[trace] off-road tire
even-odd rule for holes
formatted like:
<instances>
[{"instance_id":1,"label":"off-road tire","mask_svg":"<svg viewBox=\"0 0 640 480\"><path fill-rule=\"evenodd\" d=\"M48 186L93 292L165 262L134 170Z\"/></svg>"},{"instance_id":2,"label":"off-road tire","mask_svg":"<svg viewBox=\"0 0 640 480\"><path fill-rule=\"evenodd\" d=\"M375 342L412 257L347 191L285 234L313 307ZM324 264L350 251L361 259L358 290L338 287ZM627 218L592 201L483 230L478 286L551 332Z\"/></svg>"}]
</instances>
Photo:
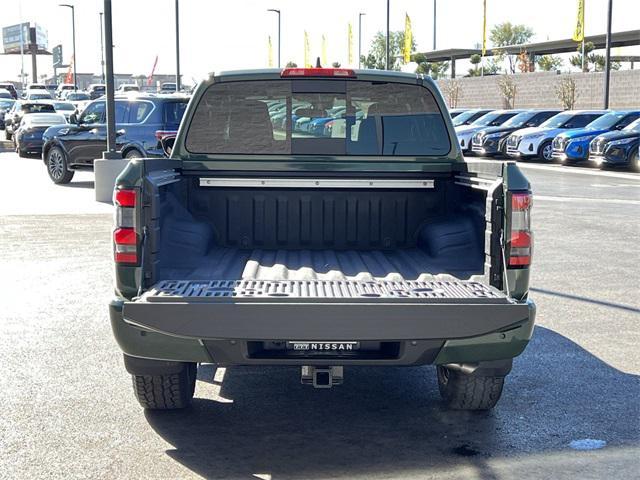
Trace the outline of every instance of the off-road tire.
<instances>
[{"instance_id":1,"label":"off-road tire","mask_svg":"<svg viewBox=\"0 0 640 480\"><path fill-rule=\"evenodd\" d=\"M551 140L547 140L540 145L538 151L538 158L540 161L547 162L551 162L554 160L551 156L552 147L551 146L552 142ZM549 156L547 159L545 156L545 149L547 149L548 147Z\"/></svg>"},{"instance_id":2,"label":"off-road tire","mask_svg":"<svg viewBox=\"0 0 640 480\"><path fill-rule=\"evenodd\" d=\"M181 372L163 375L132 375L134 393L141 406L146 409L157 410L165 410L182 409L189 406L193 398L195 387L197 371L197 365L194 363L189 363Z\"/></svg>"},{"instance_id":3,"label":"off-road tire","mask_svg":"<svg viewBox=\"0 0 640 480\"><path fill-rule=\"evenodd\" d=\"M488 410L494 407L500 398L503 389L504 377L486 376L474 375L452 370L442 366L437 366L437 372L439 391L445 403L449 408L459 410Z\"/></svg>"},{"instance_id":4,"label":"off-road tire","mask_svg":"<svg viewBox=\"0 0 640 480\"><path fill-rule=\"evenodd\" d=\"M61 148L56 146L51 148L47 153L46 158L46 163L47 171L52 181L56 184L68 184L73 179L75 172L67 170L67 161L65 153Z\"/></svg>"}]
</instances>

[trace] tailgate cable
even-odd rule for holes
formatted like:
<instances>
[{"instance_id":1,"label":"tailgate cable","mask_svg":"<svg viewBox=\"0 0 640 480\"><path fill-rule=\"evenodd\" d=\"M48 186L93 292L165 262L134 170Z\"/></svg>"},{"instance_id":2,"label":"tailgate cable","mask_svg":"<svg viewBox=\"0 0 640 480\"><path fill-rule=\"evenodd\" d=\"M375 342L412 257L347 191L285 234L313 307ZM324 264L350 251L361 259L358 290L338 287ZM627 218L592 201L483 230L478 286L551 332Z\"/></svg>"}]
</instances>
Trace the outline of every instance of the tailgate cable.
<instances>
[{"instance_id":1,"label":"tailgate cable","mask_svg":"<svg viewBox=\"0 0 640 480\"><path fill-rule=\"evenodd\" d=\"M148 232L148 227L144 225L143 229L141 243L141 251L140 272L140 276L139 287L137 293L138 299L142 294L143 285L144 279L144 269L145 249L145 245Z\"/></svg>"},{"instance_id":2,"label":"tailgate cable","mask_svg":"<svg viewBox=\"0 0 640 480\"><path fill-rule=\"evenodd\" d=\"M509 298L510 295L510 290L508 281L506 257L505 250L505 246L504 229L503 229L500 236L501 251L502 257L503 272L505 289L506 293Z\"/></svg>"}]
</instances>

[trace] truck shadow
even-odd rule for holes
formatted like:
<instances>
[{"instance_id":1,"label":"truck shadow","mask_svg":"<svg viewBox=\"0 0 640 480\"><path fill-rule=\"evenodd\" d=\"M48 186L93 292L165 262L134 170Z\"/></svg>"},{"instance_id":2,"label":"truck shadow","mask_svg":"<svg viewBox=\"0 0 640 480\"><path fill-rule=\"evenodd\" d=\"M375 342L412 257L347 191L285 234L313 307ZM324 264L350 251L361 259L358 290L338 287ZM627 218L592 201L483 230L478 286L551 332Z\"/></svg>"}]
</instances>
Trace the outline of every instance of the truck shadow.
<instances>
[{"instance_id":1,"label":"truck shadow","mask_svg":"<svg viewBox=\"0 0 640 480\"><path fill-rule=\"evenodd\" d=\"M159 435L173 446L166 454L205 478L254 478L258 475L271 475L275 478L344 478L393 477L403 475L437 475L449 468L467 467L475 478L491 479L500 477L490 464L489 458L537 454L566 450L571 441L577 439L603 439L609 446L639 444L638 425L640 386L637 376L616 370L568 339L544 327L537 327L534 339L524 355L515 361L513 373L508 377L501 402L493 412L448 412L440 403L433 367L401 368L345 368L345 385L329 390L316 390L299 384L299 368L238 367L226 369L223 376L208 365L200 369L196 396L193 407L183 412L146 412L147 421Z\"/></svg>"}]
</instances>

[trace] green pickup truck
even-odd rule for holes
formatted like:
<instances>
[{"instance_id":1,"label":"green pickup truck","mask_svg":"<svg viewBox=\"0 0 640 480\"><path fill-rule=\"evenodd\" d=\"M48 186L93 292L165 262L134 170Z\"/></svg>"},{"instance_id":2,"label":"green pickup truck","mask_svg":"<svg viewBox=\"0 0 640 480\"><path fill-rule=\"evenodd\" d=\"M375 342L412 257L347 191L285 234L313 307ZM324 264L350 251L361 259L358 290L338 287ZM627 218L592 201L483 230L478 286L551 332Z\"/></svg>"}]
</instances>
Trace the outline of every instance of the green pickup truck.
<instances>
[{"instance_id":1,"label":"green pickup truck","mask_svg":"<svg viewBox=\"0 0 640 480\"><path fill-rule=\"evenodd\" d=\"M344 382L344 366L436 366L439 389L446 405L454 409L483 410L495 406L514 358L524 350L532 335L536 305L527 297L532 250L530 185L514 162L463 159L443 97L431 79L403 73L342 69L292 69L225 72L210 76L194 93L176 137L162 140L170 159L133 159L116 181L114 247L116 298L109 304L111 325L141 406L151 409L185 408L193 398L198 364L300 366L302 383L325 389Z\"/></svg>"}]
</instances>

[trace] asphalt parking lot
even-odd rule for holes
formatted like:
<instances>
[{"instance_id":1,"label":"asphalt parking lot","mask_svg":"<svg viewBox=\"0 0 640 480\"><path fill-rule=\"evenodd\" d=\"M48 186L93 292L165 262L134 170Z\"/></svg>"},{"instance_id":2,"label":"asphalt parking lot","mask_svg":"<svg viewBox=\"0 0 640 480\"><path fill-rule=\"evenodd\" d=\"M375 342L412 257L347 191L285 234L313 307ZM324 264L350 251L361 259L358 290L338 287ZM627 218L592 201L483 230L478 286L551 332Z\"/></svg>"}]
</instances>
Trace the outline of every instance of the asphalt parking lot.
<instances>
[{"instance_id":1,"label":"asphalt parking lot","mask_svg":"<svg viewBox=\"0 0 640 480\"><path fill-rule=\"evenodd\" d=\"M0 284L4 296L0 332L0 391L4 392L0 420L0 478L126 478L393 479L636 478L640 453L640 294L640 222L640 174L529 164L522 165L534 188L535 255L531 293L538 305L537 327L532 344L516 361L497 409L488 413L451 412L441 407L434 368L346 368L344 385L330 390L316 390L300 385L297 368L201 368L193 407L183 412L145 413L135 401L119 350L112 337L105 307L112 294L111 207L93 201L93 174L80 172L69 186L53 186L39 159L19 159L13 152L0 152L4 182L0 192L0 239L3 255Z\"/></svg>"}]
</instances>

